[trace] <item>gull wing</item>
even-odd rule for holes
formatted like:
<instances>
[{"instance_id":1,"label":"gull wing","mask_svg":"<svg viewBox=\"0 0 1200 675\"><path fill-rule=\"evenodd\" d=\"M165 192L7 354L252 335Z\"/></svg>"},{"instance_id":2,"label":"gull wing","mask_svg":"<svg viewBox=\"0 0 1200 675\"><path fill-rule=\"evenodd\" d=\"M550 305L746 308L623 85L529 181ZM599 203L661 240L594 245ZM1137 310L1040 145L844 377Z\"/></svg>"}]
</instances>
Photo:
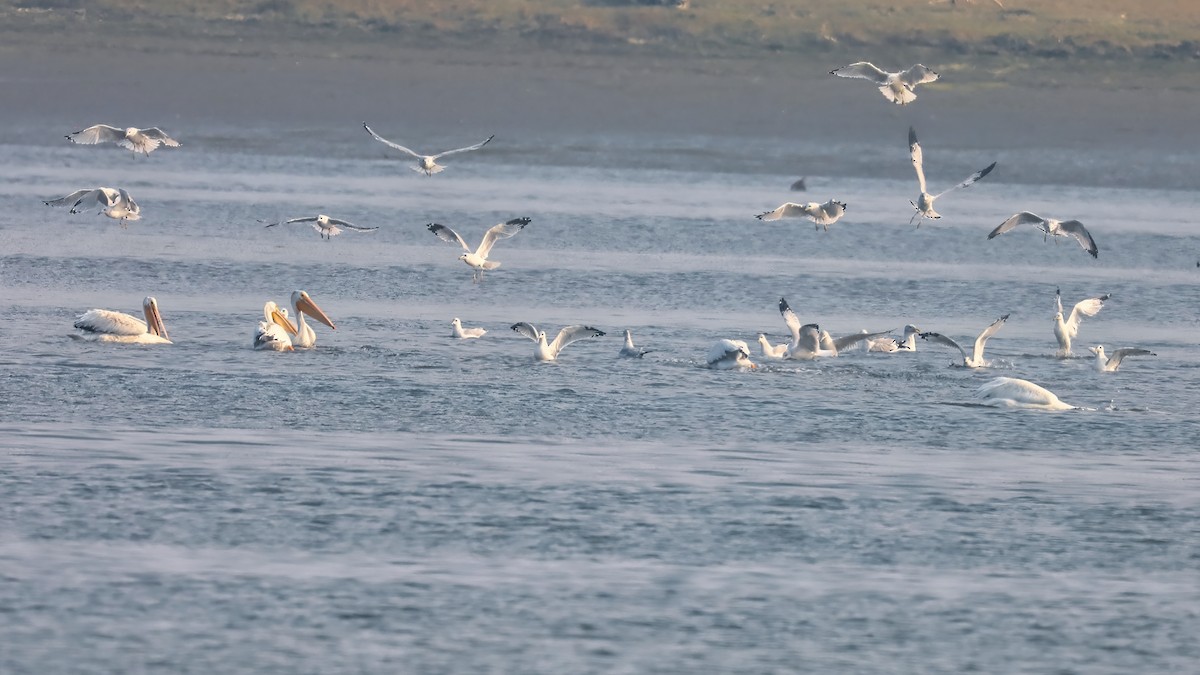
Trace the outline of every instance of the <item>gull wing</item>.
<instances>
[{"instance_id":1,"label":"gull wing","mask_svg":"<svg viewBox=\"0 0 1200 675\"><path fill-rule=\"evenodd\" d=\"M456 149L445 151L433 156L435 160L444 156L464 152L476 150L481 148L491 141L494 137L494 134L483 141L474 145Z\"/></svg>"},{"instance_id":2,"label":"gull wing","mask_svg":"<svg viewBox=\"0 0 1200 675\"><path fill-rule=\"evenodd\" d=\"M1070 337L1076 337L1079 326L1083 317L1089 317L1094 316L1102 309L1104 301L1108 300L1111 296L1109 293L1101 296L1085 299L1075 304L1066 323L1066 328ZM1061 304L1059 310L1061 313Z\"/></svg>"},{"instance_id":3,"label":"gull wing","mask_svg":"<svg viewBox=\"0 0 1200 675\"><path fill-rule=\"evenodd\" d=\"M416 152L406 147L385 139L377 134L364 122L363 125L364 129L376 140L388 146L408 154L416 158L421 159L423 156Z\"/></svg>"},{"instance_id":4,"label":"gull wing","mask_svg":"<svg viewBox=\"0 0 1200 675\"><path fill-rule=\"evenodd\" d=\"M332 218L328 218L329 222L335 225L341 226L354 231L365 232L377 230L379 227L366 227L358 226L343 220Z\"/></svg>"},{"instance_id":5,"label":"gull wing","mask_svg":"<svg viewBox=\"0 0 1200 675\"><path fill-rule=\"evenodd\" d=\"M1025 211L1012 215L993 230L987 237L989 240L997 236L1013 229L1019 225L1028 224L1033 224L1044 225L1046 221L1041 217L1031 212Z\"/></svg>"},{"instance_id":6,"label":"gull wing","mask_svg":"<svg viewBox=\"0 0 1200 675\"><path fill-rule=\"evenodd\" d=\"M937 81L939 77L938 73L921 64L915 64L909 68L898 73L897 74L898 79L910 90L917 85Z\"/></svg>"},{"instance_id":7,"label":"gull wing","mask_svg":"<svg viewBox=\"0 0 1200 675\"><path fill-rule=\"evenodd\" d=\"M169 147L179 147L180 143L168 135L158 127L151 127L151 128L139 130L142 136L158 141L163 145Z\"/></svg>"},{"instance_id":8,"label":"gull wing","mask_svg":"<svg viewBox=\"0 0 1200 675\"><path fill-rule=\"evenodd\" d=\"M918 333L920 337L925 340L930 340L944 344L954 348L958 350L962 356L964 364L968 358L965 351L956 341L939 333L933 332Z\"/></svg>"},{"instance_id":9,"label":"gull wing","mask_svg":"<svg viewBox=\"0 0 1200 675\"><path fill-rule=\"evenodd\" d=\"M845 212L847 204L831 199L825 203L818 206L816 210L826 219L836 219L841 217Z\"/></svg>"},{"instance_id":10,"label":"gull wing","mask_svg":"<svg viewBox=\"0 0 1200 675\"><path fill-rule=\"evenodd\" d=\"M1112 370L1116 370L1121 362L1125 357L1139 355L1149 355L1153 356L1157 355L1148 350L1139 348L1122 348L1114 351L1109 357L1106 363L1106 367L1110 367Z\"/></svg>"},{"instance_id":11,"label":"gull wing","mask_svg":"<svg viewBox=\"0 0 1200 675\"><path fill-rule=\"evenodd\" d=\"M146 322L129 314L103 309L93 309L86 312L78 318L74 324L75 328L91 333L126 336L134 336L146 334L148 331Z\"/></svg>"},{"instance_id":12,"label":"gull wing","mask_svg":"<svg viewBox=\"0 0 1200 675\"><path fill-rule=\"evenodd\" d=\"M748 359L750 356L749 351L744 342L725 339L714 344L707 354L706 361L710 366L729 363L738 363L739 357L743 356Z\"/></svg>"},{"instance_id":13,"label":"gull wing","mask_svg":"<svg viewBox=\"0 0 1200 675\"><path fill-rule=\"evenodd\" d=\"M539 330L532 324L525 322L519 322L509 327L514 331L536 342L540 343Z\"/></svg>"},{"instance_id":14,"label":"gull wing","mask_svg":"<svg viewBox=\"0 0 1200 675\"><path fill-rule=\"evenodd\" d=\"M926 180L923 168L923 154L916 135L914 128L910 126L908 138L909 142L911 160L918 177L920 192L927 193Z\"/></svg>"},{"instance_id":15,"label":"gull wing","mask_svg":"<svg viewBox=\"0 0 1200 675\"><path fill-rule=\"evenodd\" d=\"M792 339L790 344L797 345L800 337L801 324L797 316L790 307L785 298L781 298L778 304L779 310L791 334Z\"/></svg>"},{"instance_id":16,"label":"gull wing","mask_svg":"<svg viewBox=\"0 0 1200 675\"><path fill-rule=\"evenodd\" d=\"M311 216L307 217L303 217L274 222L265 224L265 227L272 227L284 224L289 224L303 222L316 222L318 218L317 216ZM259 218L258 222L266 222L260 219Z\"/></svg>"},{"instance_id":17,"label":"gull wing","mask_svg":"<svg viewBox=\"0 0 1200 675\"><path fill-rule=\"evenodd\" d=\"M140 208L137 204L125 189L122 188L117 190L118 198L112 202L115 203L124 203L129 211L135 213L140 213Z\"/></svg>"},{"instance_id":18,"label":"gull wing","mask_svg":"<svg viewBox=\"0 0 1200 675\"><path fill-rule=\"evenodd\" d=\"M552 352L556 354L569 345L580 340L595 337L604 336L605 332L589 326L581 325L573 325L565 327L561 330L549 346Z\"/></svg>"},{"instance_id":19,"label":"gull wing","mask_svg":"<svg viewBox=\"0 0 1200 675\"><path fill-rule=\"evenodd\" d=\"M1093 258L1098 258L1098 248L1094 240L1082 223L1076 220L1064 221L1059 224L1059 229L1073 237L1078 241L1084 250L1091 254Z\"/></svg>"},{"instance_id":20,"label":"gull wing","mask_svg":"<svg viewBox=\"0 0 1200 675\"><path fill-rule=\"evenodd\" d=\"M834 338L832 342L837 351L841 352L859 342L865 340L873 340L887 335L893 332L892 330L888 330L872 333L860 333Z\"/></svg>"},{"instance_id":21,"label":"gull wing","mask_svg":"<svg viewBox=\"0 0 1200 675\"><path fill-rule=\"evenodd\" d=\"M64 206L70 204L72 211L85 201L95 199L101 206L108 207L115 203L120 193L110 188L91 188L78 190L62 198L42 202L49 206Z\"/></svg>"},{"instance_id":22,"label":"gull wing","mask_svg":"<svg viewBox=\"0 0 1200 675\"><path fill-rule=\"evenodd\" d=\"M1063 312L1063 306L1061 300L1061 293L1059 288L1056 288L1055 301L1056 313L1062 316Z\"/></svg>"},{"instance_id":23,"label":"gull wing","mask_svg":"<svg viewBox=\"0 0 1200 675\"><path fill-rule=\"evenodd\" d=\"M125 131L105 124L98 124L70 134L65 137L73 143L82 144L94 144L108 142L115 142L124 139L125 135Z\"/></svg>"},{"instance_id":24,"label":"gull wing","mask_svg":"<svg viewBox=\"0 0 1200 675\"><path fill-rule=\"evenodd\" d=\"M1010 316L1007 314L1002 316L991 324L979 335L975 341L973 349L973 361L978 362L982 361L986 343L1004 324Z\"/></svg>"},{"instance_id":25,"label":"gull wing","mask_svg":"<svg viewBox=\"0 0 1200 675\"><path fill-rule=\"evenodd\" d=\"M765 221L775 221L785 217L799 217L809 215L804 205L791 202L787 202L771 211L756 215L757 219Z\"/></svg>"},{"instance_id":26,"label":"gull wing","mask_svg":"<svg viewBox=\"0 0 1200 675\"><path fill-rule=\"evenodd\" d=\"M530 223L531 219L527 217L513 219L496 225L490 228L485 234L478 248L476 249L475 254L482 258L486 259L491 249L499 239L512 237Z\"/></svg>"},{"instance_id":27,"label":"gull wing","mask_svg":"<svg viewBox=\"0 0 1200 675\"><path fill-rule=\"evenodd\" d=\"M830 74L845 78L866 79L871 81L881 86L887 84L890 74L880 69L874 65L868 62L858 62L830 71Z\"/></svg>"},{"instance_id":28,"label":"gull wing","mask_svg":"<svg viewBox=\"0 0 1200 675\"><path fill-rule=\"evenodd\" d=\"M820 351L821 347L821 331L818 324L805 324L798 329L797 347L797 351L814 353Z\"/></svg>"},{"instance_id":29,"label":"gull wing","mask_svg":"<svg viewBox=\"0 0 1200 675\"><path fill-rule=\"evenodd\" d=\"M976 172L963 181L935 196L935 199L947 193L956 189L968 187L989 174L996 166L996 162L994 162L982 170Z\"/></svg>"},{"instance_id":30,"label":"gull wing","mask_svg":"<svg viewBox=\"0 0 1200 675\"><path fill-rule=\"evenodd\" d=\"M440 239L448 243L458 243L465 251L470 252L470 248L460 235L452 229L443 225L436 223L429 223L426 228Z\"/></svg>"}]
</instances>

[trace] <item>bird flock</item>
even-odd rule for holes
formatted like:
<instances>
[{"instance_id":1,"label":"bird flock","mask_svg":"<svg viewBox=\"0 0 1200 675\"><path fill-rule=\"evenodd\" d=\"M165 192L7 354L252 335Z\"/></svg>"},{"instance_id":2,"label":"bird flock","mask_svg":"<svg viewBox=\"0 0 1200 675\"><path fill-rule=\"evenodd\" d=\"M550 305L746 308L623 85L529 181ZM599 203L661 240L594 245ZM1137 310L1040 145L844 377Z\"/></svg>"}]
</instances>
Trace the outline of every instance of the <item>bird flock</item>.
<instances>
[{"instance_id":1,"label":"bird flock","mask_svg":"<svg viewBox=\"0 0 1200 675\"><path fill-rule=\"evenodd\" d=\"M764 332L757 335L763 361L831 359L852 350L889 355L917 352L919 339L955 349L961 358L952 365L975 369L990 367L984 355L986 345L1004 326L1010 314L1000 316L977 335L969 353L956 339L908 324L897 337L890 330L871 332L867 330L835 337L815 323L803 323L784 297L777 304L789 337L787 341L773 346ZM289 308L267 300L251 344L255 350L283 352L316 347L316 334L306 316L336 331L336 326L305 290L293 291ZM73 338L125 344L172 344L154 296L143 300L143 319L112 310L92 309L77 317ZM902 107L916 101L915 87L940 80L938 73L920 63L896 72L887 72L865 61L830 70L836 77L868 80L876 85L886 100ZM474 250L458 232L437 222L425 227L440 240L464 249L459 259L471 269L473 283L483 282L485 273L501 266L488 256L499 241L519 234L532 220L522 216L489 227ZM79 189L63 197L43 201L48 206L67 206L72 214L99 207L99 213L119 221L123 227L141 218L141 208L124 188L96 187ZM159 147L178 148L182 145L158 127L125 129L99 124L65 135L71 143L93 145L108 142L147 157ZM998 377L984 384L975 392L985 405L1056 410L1073 408L1039 385L1015 378ZM968 188L989 175L996 167L995 161L942 192L931 194L927 189L923 151L914 128L908 127L909 152L919 188L909 225L942 218L933 206L938 199L955 190ZM1098 258L1098 248L1092 235L1079 220L1058 220L1023 211L1005 219L986 236L989 240L1023 225L1033 225L1043 233L1044 240L1073 237L1090 256ZM1112 295L1105 294L1080 300L1065 316L1060 291L1056 288L1053 330L1058 346L1055 357L1072 358L1072 340L1078 336L1082 319L1096 316ZM567 346L581 340L605 336L602 330L582 324L565 326L550 341L545 331L524 320L511 325L511 330L535 342L534 361L555 361ZM804 217L826 232L847 213L847 204L834 198L824 202L786 203L754 216L762 222ZM411 169L430 178L446 170L441 158L482 149L494 139L494 135L472 145L426 155L382 137L364 121L363 129L375 140L416 160ZM704 364L715 370L757 370L748 342L738 339L719 339L708 351ZM377 230L323 214L259 222L268 227L299 223L308 224L327 242L345 230L365 233ZM1142 348L1121 348L1109 353L1100 345L1090 347L1098 372L1115 372L1127 357L1153 354ZM457 316L451 323L451 336L461 340L479 340L489 333L486 329L465 327ZM654 351L636 347L627 329L618 356L641 359ZM795 192L808 189L803 178L790 185Z\"/></svg>"}]
</instances>

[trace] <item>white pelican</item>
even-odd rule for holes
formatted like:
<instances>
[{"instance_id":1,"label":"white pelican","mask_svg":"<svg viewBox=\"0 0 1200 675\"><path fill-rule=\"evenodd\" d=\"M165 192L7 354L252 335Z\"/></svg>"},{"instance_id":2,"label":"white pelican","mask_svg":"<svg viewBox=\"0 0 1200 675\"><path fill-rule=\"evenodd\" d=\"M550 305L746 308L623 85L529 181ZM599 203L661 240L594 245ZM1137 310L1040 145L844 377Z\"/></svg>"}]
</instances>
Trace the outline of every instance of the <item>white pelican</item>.
<instances>
[{"instance_id":1,"label":"white pelican","mask_svg":"<svg viewBox=\"0 0 1200 675\"><path fill-rule=\"evenodd\" d=\"M1104 347L1100 346L1090 347L1089 350L1096 355L1096 367L1099 372L1115 372L1120 366L1123 359L1129 356L1142 355L1157 356L1149 350L1138 348L1125 348L1116 350L1110 355L1106 354Z\"/></svg>"},{"instance_id":2,"label":"white pelican","mask_svg":"<svg viewBox=\"0 0 1200 675\"><path fill-rule=\"evenodd\" d=\"M771 344L764 333L759 333L757 338L761 348L762 352L764 358L770 360L780 360L784 359L788 348L788 343L782 343L775 345Z\"/></svg>"},{"instance_id":3,"label":"white pelican","mask_svg":"<svg viewBox=\"0 0 1200 675\"><path fill-rule=\"evenodd\" d=\"M330 217L323 214L312 216L295 218L268 224L264 227L273 227L281 224L302 223L311 223L314 230L318 232L319 236L327 240L340 234L343 228L358 232L365 232L376 231L379 227L364 227L355 225L346 221Z\"/></svg>"},{"instance_id":4,"label":"white pelican","mask_svg":"<svg viewBox=\"0 0 1200 675\"><path fill-rule=\"evenodd\" d=\"M962 367L975 368L987 367L989 363L984 359L984 350L987 342L1004 324L1009 316L1007 313L999 318L982 331L974 342L972 354L969 356L957 342L939 333L931 332L923 332L919 334L922 339L931 340L956 348L962 356Z\"/></svg>"},{"instance_id":5,"label":"white pelican","mask_svg":"<svg viewBox=\"0 0 1200 675\"><path fill-rule=\"evenodd\" d=\"M723 339L712 345L707 355L706 362L708 367L716 370L753 369L758 367L750 359L749 347L744 341Z\"/></svg>"},{"instance_id":6,"label":"white pelican","mask_svg":"<svg viewBox=\"0 0 1200 675\"><path fill-rule=\"evenodd\" d=\"M1076 337L1082 318L1094 316L1102 309L1104 301L1108 300L1112 295L1108 294L1083 300L1075 304L1068 319L1064 322L1060 289L1056 288L1055 304L1056 308L1056 313L1054 317L1054 332L1060 348L1057 353L1058 358L1066 358L1071 356L1071 339Z\"/></svg>"},{"instance_id":7,"label":"white pelican","mask_svg":"<svg viewBox=\"0 0 1200 675\"><path fill-rule=\"evenodd\" d=\"M449 243L458 243L466 252L458 257L466 264L473 269L473 282L481 281L485 270L493 270L499 267L501 263L487 260L490 251L499 239L512 237L523 229L532 220L527 217L513 219L496 225L487 230L476 250L472 252L470 248L459 234L449 227L436 223L426 224L429 231L442 240Z\"/></svg>"},{"instance_id":8,"label":"white pelican","mask_svg":"<svg viewBox=\"0 0 1200 675\"><path fill-rule=\"evenodd\" d=\"M363 127L374 139L390 147L410 155L418 160L416 166L410 168L419 173L424 173L428 176L443 171L445 167L436 163L436 160L448 155L480 149L494 138L494 134L483 141L474 145L446 151L432 155L422 155L406 147L383 138L377 134L364 122Z\"/></svg>"},{"instance_id":9,"label":"white pelican","mask_svg":"<svg viewBox=\"0 0 1200 675\"><path fill-rule=\"evenodd\" d=\"M127 227L127 221L135 221L140 219L140 208L127 191L122 188L100 187L81 189L63 197L52 200L44 200L44 204L51 206L63 206L70 205L70 213L75 214L80 212L80 207L86 202L90 202L86 209L91 207L90 203L94 202L102 208L102 213L111 218L119 220L123 227Z\"/></svg>"},{"instance_id":10,"label":"white pelican","mask_svg":"<svg viewBox=\"0 0 1200 675\"><path fill-rule=\"evenodd\" d=\"M832 199L823 204L812 202L801 204L790 202L786 202L772 211L756 215L756 218L765 221L775 221L785 217L806 217L816 224L815 228L823 226L826 232L830 224L837 222L844 215L847 205L843 203Z\"/></svg>"},{"instance_id":11,"label":"white pelican","mask_svg":"<svg viewBox=\"0 0 1200 675\"><path fill-rule=\"evenodd\" d=\"M296 335L297 331L288 318L286 309L278 307L274 301L267 301L264 306L264 320L259 323L254 337L253 346L254 350L294 351L291 335Z\"/></svg>"},{"instance_id":12,"label":"white pelican","mask_svg":"<svg viewBox=\"0 0 1200 675\"><path fill-rule=\"evenodd\" d=\"M64 136L73 143L82 144L94 144L112 142L129 150L135 154L139 152L146 155L158 148L160 144L167 147L178 147L182 145L157 127L142 129L131 127L122 129L103 124L98 124Z\"/></svg>"},{"instance_id":13,"label":"white pelican","mask_svg":"<svg viewBox=\"0 0 1200 675\"><path fill-rule=\"evenodd\" d=\"M563 328L552 342L547 343L546 333L528 322L520 322L511 326L512 330L536 342L535 354L534 358L538 361L555 361L562 350L567 346L577 341L588 338L603 336L604 332L595 328L583 325L573 325Z\"/></svg>"},{"instance_id":14,"label":"white pelican","mask_svg":"<svg viewBox=\"0 0 1200 675\"><path fill-rule=\"evenodd\" d=\"M996 162L977 172L958 184L936 195L932 195L927 192L926 180L923 169L923 154L913 127L909 127L909 140L911 160L917 175L921 192L917 202L910 202L916 211L909 224L916 220L918 229L922 220L927 218L936 219L942 218L933 208L934 201L940 197L956 189L968 187L989 174L996 165Z\"/></svg>"},{"instance_id":15,"label":"white pelican","mask_svg":"<svg viewBox=\"0 0 1200 675\"><path fill-rule=\"evenodd\" d=\"M1019 225L1032 224L1038 227L1044 233L1044 241L1053 235L1057 244L1058 237L1073 237L1078 241L1082 248L1094 258L1098 258L1098 248L1092 236L1080 221L1076 220L1062 221L1041 217L1026 210L1010 217L989 233L987 239L992 239L1001 234L1013 229Z\"/></svg>"},{"instance_id":16,"label":"white pelican","mask_svg":"<svg viewBox=\"0 0 1200 675\"><path fill-rule=\"evenodd\" d=\"M316 333L305 321L305 315L310 316L334 330L337 330L333 323L325 313L319 308L306 291L300 290L294 290L291 296L292 311L295 316L296 326L296 335L292 342L295 347L305 349L314 348L316 341Z\"/></svg>"},{"instance_id":17,"label":"white pelican","mask_svg":"<svg viewBox=\"0 0 1200 675\"><path fill-rule=\"evenodd\" d=\"M461 323L460 319L456 317L452 321L452 337L463 339L476 339L481 337L487 333L487 330L483 328L464 328Z\"/></svg>"},{"instance_id":18,"label":"white pelican","mask_svg":"<svg viewBox=\"0 0 1200 675\"><path fill-rule=\"evenodd\" d=\"M878 86L880 91L887 100L899 105L905 105L915 100L916 96L913 90L920 84L933 82L939 79L939 74L921 64L916 64L905 70L888 73L868 62L858 62L830 71L830 74L845 78L865 79L871 81Z\"/></svg>"},{"instance_id":19,"label":"white pelican","mask_svg":"<svg viewBox=\"0 0 1200 675\"><path fill-rule=\"evenodd\" d=\"M647 350L636 347L633 342L630 329L624 329L624 343L619 353L620 357L643 358L645 354L649 353L654 350Z\"/></svg>"},{"instance_id":20,"label":"white pelican","mask_svg":"<svg viewBox=\"0 0 1200 675\"><path fill-rule=\"evenodd\" d=\"M987 406L1052 410L1061 410L1080 409L1061 401L1056 395L1044 388L1027 380L1005 377L997 377L979 387L976 394Z\"/></svg>"},{"instance_id":21,"label":"white pelican","mask_svg":"<svg viewBox=\"0 0 1200 675\"><path fill-rule=\"evenodd\" d=\"M169 338L160 314L155 297L146 297L143 302L144 321L128 314L104 309L93 309L86 312L75 321L74 327L83 332L71 336L80 339L131 344L172 344Z\"/></svg>"}]
</instances>

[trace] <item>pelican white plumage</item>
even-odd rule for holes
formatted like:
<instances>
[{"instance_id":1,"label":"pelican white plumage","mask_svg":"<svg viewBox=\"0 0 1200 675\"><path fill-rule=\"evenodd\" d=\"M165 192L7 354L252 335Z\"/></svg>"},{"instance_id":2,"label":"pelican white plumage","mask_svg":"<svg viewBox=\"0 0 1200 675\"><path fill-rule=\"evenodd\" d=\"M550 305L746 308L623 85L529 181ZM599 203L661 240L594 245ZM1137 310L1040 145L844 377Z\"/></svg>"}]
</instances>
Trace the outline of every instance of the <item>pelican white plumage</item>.
<instances>
[{"instance_id":1,"label":"pelican white plumage","mask_svg":"<svg viewBox=\"0 0 1200 675\"><path fill-rule=\"evenodd\" d=\"M1098 248L1091 234L1079 220L1060 221L1055 219L1045 218L1031 212L1023 211L1011 216L989 233L986 239L990 240L1023 224L1032 224L1039 228L1044 234L1044 240L1054 236L1056 243L1059 237L1074 237L1084 250L1094 258L1098 258Z\"/></svg>"},{"instance_id":2,"label":"pelican white plumage","mask_svg":"<svg viewBox=\"0 0 1200 675\"><path fill-rule=\"evenodd\" d=\"M65 206L70 205L70 213L75 214L80 212L80 207L91 208L93 202L102 209L101 213L109 217L120 221L123 228L127 226L127 221L136 221L140 219L140 207L124 188L97 187L77 190L61 198L50 200L44 200L44 204L51 206Z\"/></svg>"},{"instance_id":3,"label":"pelican white plumage","mask_svg":"<svg viewBox=\"0 0 1200 675\"><path fill-rule=\"evenodd\" d=\"M788 343L781 343L776 345L772 345L764 333L759 333L757 338L764 358L770 360L784 360L788 349Z\"/></svg>"},{"instance_id":4,"label":"pelican white plumage","mask_svg":"<svg viewBox=\"0 0 1200 675\"><path fill-rule=\"evenodd\" d=\"M624 329L624 343L619 353L619 356L633 358L643 358L645 354L649 353L654 350L647 350L636 347L633 342L630 329Z\"/></svg>"},{"instance_id":5,"label":"pelican white plumage","mask_svg":"<svg viewBox=\"0 0 1200 675\"><path fill-rule=\"evenodd\" d=\"M775 221L787 217L806 217L815 223L815 229L823 226L826 232L830 225L838 221L844 214L847 207L845 203L831 199L823 204L812 202L802 204L787 202L773 210L755 216L758 220L769 221Z\"/></svg>"},{"instance_id":6,"label":"pelican white plumage","mask_svg":"<svg viewBox=\"0 0 1200 675\"><path fill-rule=\"evenodd\" d=\"M1056 355L1060 358L1066 358L1071 356L1071 340L1077 335L1082 318L1094 316L1102 309L1103 303L1112 296L1109 294L1085 299L1075 304L1068 319L1064 321L1063 308L1060 289L1056 288L1055 301L1056 312L1054 318L1054 333L1059 344L1059 348Z\"/></svg>"},{"instance_id":7,"label":"pelican white plumage","mask_svg":"<svg viewBox=\"0 0 1200 675\"><path fill-rule=\"evenodd\" d=\"M999 407L1051 410L1061 410L1080 409L1062 401L1053 393L1038 385L1023 379L1004 377L997 377L985 383L977 389L976 394L982 399L984 404Z\"/></svg>"},{"instance_id":8,"label":"pelican white plumage","mask_svg":"<svg viewBox=\"0 0 1200 675\"><path fill-rule=\"evenodd\" d=\"M318 232L320 237L329 240L343 232L342 228L358 232L370 232L380 229L376 227L366 227L358 226L343 220L330 217L322 213L315 216L301 217L265 224L265 227L272 227L283 224L302 223L310 223L314 230Z\"/></svg>"},{"instance_id":9,"label":"pelican white plumage","mask_svg":"<svg viewBox=\"0 0 1200 675\"><path fill-rule=\"evenodd\" d=\"M294 347L305 349L314 348L316 341L316 335L314 329L305 322L305 315L310 316L334 330L337 328L329 317L324 313L304 290L295 290L291 295L292 312L295 316L296 326L296 334L292 341Z\"/></svg>"},{"instance_id":10,"label":"pelican white plumage","mask_svg":"<svg viewBox=\"0 0 1200 675\"><path fill-rule=\"evenodd\" d=\"M1156 356L1156 354L1148 350L1140 348L1124 348L1116 350L1110 355L1106 353L1102 345L1088 348L1096 357L1095 365L1099 372L1114 372L1118 370L1124 358L1130 356L1143 355Z\"/></svg>"},{"instance_id":11,"label":"pelican white plumage","mask_svg":"<svg viewBox=\"0 0 1200 675\"><path fill-rule=\"evenodd\" d=\"M958 350L962 356L961 366L974 369L988 366L989 364L984 358L984 350L987 342L1004 324L1010 315L1005 314L989 325L976 339L974 343L972 352L969 356L964 349L954 340L939 333L931 332L923 332L919 334L922 339L935 341L952 347Z\"/></svg>"},{"instance_id":12,"label":"pelican white plumage","mask_svg":"<svg viewBox=\"0 0 1200 675\"><path fill-rule=\"evenodd\" d=\"M437 160L448 155L480 149L493 139L494 135L477 144L461 148L445 151L431 155L423 155L408 148L383 138L375 132L364 122L363 127L374 139L390 147L410 155L418 160L416 166L411 167L414 171L431 176L444 170L444 166L437 164Z\"/></svg>"},{"instance_id":13,"label":"pelican white plumage","mask_svg":"<svg viewBox=\"0 0 1200 675\"><path fill-rule=\"evenodd\" d=\"M157 301L154 297L148 296L143 301L143 310L145 321L124 313L102 309L92 309L79 316L73 326L82 332L71 336L75 338L96 341L132 344L173 344L169 338L159 311Z\"/></svg>"},{"instance_id":14,"label":"pelican white plumage","mask_svg":"<svg viewBox=\"0 0 1200 675\"><path fill-rule=\"evenodd\" d=\"M452 321L452 337L460 339L476 339L480 338L487 333L486 329L477 327L467 328L463 327L459 318L455 317Z\"/></svg>"},{"instance_id":15,"label":"pelican white plumage","mask_svg":"<svg viewBox=\"0 0 1200 675\"><path fill-rule=\"evenodd\" d=\"M139 152L146 156L161 145L167 147L180 147L181 144L157 127L141 129L134 127L122 129L103 124L98 124L65 136L70 142L78 144L95 144L112 142L131 151L135 154Z\"/></svg>"},{"instance_id":16,"label":"pelican white plumage","mask_svg":"<svg viewBox=\"0 0 1200 675\"><path fill-rule=\"evenodd\" d=\"M710 348L706 358L707 367L718 370L754 369L758 366L750 360L750 354L748 345L744 341L738 340L721 339Z\"/></svg>"},{"instance_id":17,"label":"pelican white plumage","mask_svg":"<svg viewBox=\"0 0 1200 675\"><path fill-rule=\"evenodd\" d=\"M552 342L547 342L546 333L530 323L524 322L519 322L511 326L512 330L532 340L537 343L534 357L536 361L555 361L560 353L566 346L583 339L604 336L605 332L586 325L572 325L563 328Z\"/></svg>"},{"instance_id":18,"label":"pelican white plumage","mask_svg":"<svg viewBox=\"0 0 1200 675\"><path fill-rule=\"evenodd\" d=\"M296 329L288 318L286 308L281 308L273 301L266 301L263 311L264 320L259 322L254 337L253 346L255 350L293 351L294 347L290 336L297 333Z\"/></svg>"},{"instance_id":19,"label":"pelican white plumage","mask_svg":"<svg viewBox=\"0 0 1200 675\"><path fill-rule=\"evenodd\" d=\"M458 257L473 270L473 282L481 281L485 270L493 270L499 267L501 263L488 260L490 251L498 240L514 236L530 223L531 219L527 217L513 219L496 225L487 230L477 248L473 252L463 238L454 230L446 226L436 223L426 224L429 231L445 242L459 244L466 252Z\"/></svg>"},{"instance_id":20,"label":"pelican white plumage","mask_svg":"<svg viewBox=\"0 0 1200 675\"><path fill-rule=\"evenodd\" d=\"M921 84L933 82L939 79L938 73L921 64L916 64L904 70L896 72L887 72L868 62L858 62L830 71L830 74L845 78L866 79L877 85L880 91L887 100L899 105L905 105L917 99L914 91L915 87Z\"/></svg>"},{"instance_id":21,"label":"pelican white plumage","mask_svg":"<svg viewBox=\"0 0 1200 675\"><path fill-rule=\"evenodd\" d=\"M918 178L920 193L917 202L910 202L916 212L910 220L911 225L915 219L918 228L924 219L940 219L941 215L936 212L933 207L934 201L944 195L956 189L968 187L989 174L996 167L996 162L973 174L966 179L950 188L936 195L928 194L923 165L923 153L915 132L914 128L910 126L908 139L910 148L910 157Z\"/></svg>"}]
</instances>

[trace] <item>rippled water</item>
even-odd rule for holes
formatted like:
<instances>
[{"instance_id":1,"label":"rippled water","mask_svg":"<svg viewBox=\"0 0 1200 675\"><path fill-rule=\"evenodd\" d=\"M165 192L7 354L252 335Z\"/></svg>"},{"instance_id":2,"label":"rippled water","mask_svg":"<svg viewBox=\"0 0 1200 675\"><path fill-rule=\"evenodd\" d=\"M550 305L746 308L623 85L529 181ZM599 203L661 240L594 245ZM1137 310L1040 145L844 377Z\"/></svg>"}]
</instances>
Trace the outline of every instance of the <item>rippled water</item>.
<instances>
[{"instance_id":1,"label":"rippled water","mask_svg":"<svg viewBox=\"0 0 1200 675\"><path fill-rule=\"evenodd\" d=\"M676 136L651 145L622 134L497 142L429 180L386 158L358 130L280 150L258 131L198 126L181 149L134 160L112 149L8 143L3 149L0 285L6 322L0 336L0 636L0 670L7 673L708 672L1188 672L1200 658L1197 433L1197 191L1030 184L1003 162L988 180L938 202L945 219L914 231L906 225L914 189L901 127L896 148L869 150L881 172L861 171L865 148L848 140L802 196L786 191L793 177L756 171L750 158L787 149L709 136ZM858 353L812 363L764 364L755 373L712 372L701 365L716 338L784 337L778 298L836 334L916 325L967 341L1002 313L1012 318L988 346L991 370L951 369L952 353L933 344L897 357ZM265 299L280 299L306 288L336 323L309 353L257 353L248 348ZM140 348L68 340L74 316L94 306L136 312L144 295L156 295L175 346ZM1114 298L1083 326L1075 348L1141 346L1157 353L1101 376L1087 359L1055 360L1051 322L1055 286L1068 302L1107 292ZM488 225L526 215L533 223L492 253L504 265L480 284L423 225L444 222L474 243ZM1046 413L970 407L974 388L998 374L1035 380L1086 411ZM38 202L87 185L119 182L142 203L144 219L125 230L104 217L48 209ZM989 229L1018 209L1086 221L1102 251L1093 261L1073 243L1047 243L1031 228L986 241ZM514 322L595 324L610 335L570 346L555 364L533 364L531 343L507 329ZM799 220L763 224L750 217L793 197L846 200L849 214L826 234ZM922 138L932 188L951 184L1006 150L939 151L931 133ZM381 229L322 241L307 227L265 229L255 221L320 212ZM452 317L490 329L478 342L449 339ZM616 358L623 328L652 353L641 361ZM1112 207L1129 199L1153 204L1153 218ZM1072 153L1068 164L1084 176L1096 154Z\"/></svg>"}]
</instances>

